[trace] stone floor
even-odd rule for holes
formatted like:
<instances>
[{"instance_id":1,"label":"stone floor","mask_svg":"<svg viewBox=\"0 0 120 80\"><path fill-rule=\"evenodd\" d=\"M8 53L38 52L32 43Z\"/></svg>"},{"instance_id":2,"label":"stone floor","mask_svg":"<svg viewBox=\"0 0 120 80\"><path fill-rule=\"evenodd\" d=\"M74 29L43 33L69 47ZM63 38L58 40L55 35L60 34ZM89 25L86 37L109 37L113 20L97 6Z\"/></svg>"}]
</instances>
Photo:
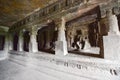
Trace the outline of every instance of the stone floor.
<instances>
[{"instance_id":1,"label":"stone floor","mask_svg":"<svg viewBox=\"0 0 120 80\"><path fill-rule=\"evenodd\" d=\"M59 80L57 78L53 77L39 71L28 67L13 61L7 60L3 60L5 61L1 61L0 64L0 80Z\"/></svg>"},{"instance_id":2,"label":"stone floor","mask_svg":"<svg viewBox=\"0 0 120 80\"><path fill-rule=\"evenodd\" d=\"M62 58L54 56L50 54L45 54L44 52L41 56L41 53L37 53L35 54L28 54L30 55L23 54L19 55L14 54L10 54L9 58L5 60L0 61L0 80L120 80L120 75L118 73L116 74L110 72L111 67L112 68L117 68L115 67L119 65L114 66L109 66L109 65L110 63L106 66L108 66L110 67L102 66L98 67L98 64L97 66L94 60L94 64L90 62L92 61L91 57L78 56L72 55L70 57L70 55L65 58ZM99 58L97 63L100 62ZM83 60L83 59L85 59L84 63ZM78 57L80 58L82 59L78 59ZM103 65L102 61L99 65L102 63ZM74 58L75 56L75 60Z\"/></svg>"}]
</instances>

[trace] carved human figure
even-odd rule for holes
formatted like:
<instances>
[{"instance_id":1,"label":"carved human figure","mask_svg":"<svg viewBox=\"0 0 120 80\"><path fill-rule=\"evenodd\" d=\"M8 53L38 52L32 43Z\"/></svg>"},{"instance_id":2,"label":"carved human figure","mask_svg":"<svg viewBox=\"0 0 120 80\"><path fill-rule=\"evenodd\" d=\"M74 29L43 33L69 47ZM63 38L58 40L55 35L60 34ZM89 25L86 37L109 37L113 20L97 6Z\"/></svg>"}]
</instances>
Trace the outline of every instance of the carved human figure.
<instances>
[{"instance_id":1,"label":"carved human figure","mask_svg":"<svg viewBox=\"0 0 120 80\"><path fill-rule=\"evenodd\" d=\"M84 49L89 49L91 47L89 42L88 37L86 37L84 38L85 44L83 49L86 50Z\"/></svg>"}]
</instances>

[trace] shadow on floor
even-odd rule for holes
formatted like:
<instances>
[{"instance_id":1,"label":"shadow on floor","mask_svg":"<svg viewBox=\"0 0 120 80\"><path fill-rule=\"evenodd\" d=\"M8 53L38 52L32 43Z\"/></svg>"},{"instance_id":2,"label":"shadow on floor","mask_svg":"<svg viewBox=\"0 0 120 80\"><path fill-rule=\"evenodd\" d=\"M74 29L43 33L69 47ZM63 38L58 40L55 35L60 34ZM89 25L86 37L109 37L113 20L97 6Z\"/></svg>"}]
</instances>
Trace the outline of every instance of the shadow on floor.
<instances>
[{"instance_id":1,"label":"shadow on floor","mask_svg":"<svg viewBox=\"0 0 120 80\"><path fill-rule=\"evenodd\" d=\"M78 55L82 55L87 56L96 57L101 58L101 55L99 54L90 53L77 51L75 50L71 51L67 51L70 53L73 53Z\"/></svg>"}]
</instances>

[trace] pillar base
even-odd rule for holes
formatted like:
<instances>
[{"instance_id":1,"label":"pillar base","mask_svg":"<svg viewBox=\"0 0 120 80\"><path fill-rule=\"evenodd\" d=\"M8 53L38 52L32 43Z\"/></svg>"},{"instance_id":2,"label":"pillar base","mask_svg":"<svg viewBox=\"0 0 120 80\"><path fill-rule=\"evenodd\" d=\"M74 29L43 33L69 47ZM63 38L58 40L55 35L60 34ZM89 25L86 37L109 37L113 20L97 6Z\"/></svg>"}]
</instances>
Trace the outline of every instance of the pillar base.
<instances>
[{"instance_id":1,"label":"pillar base","mask_svg":"<svg viewBox=\"0 0 120 80\"><path fill-rule=\"evenodd\" d=\"M61 41L56 41L55 46L55 55L60 56L64 56L68 54L67 48L67 44L65 42Z\"/></svg>"},{"instance_id":2,"label":"pillar base","mask_svg":"<svg viewBox=\"0 0 120 80\"><path fill-rule=\"evenodd\" d=\"M18 51L24 51L22 49L18 49Z\"/></svg>"},{"instance_id":3,"label":"pillar base","mask_svg":"<svg viewBox=\"0 0 120 80\"><path fill-rule=\"evenodd\" d=\"M36 43L34 42L35 43L30 43L29 46L29 52L33 52L34 54L34 52L38 52L37 41Z\"/></svg>"},{"instance_id":4,"label":"pillar base","mask_svg":"<svg viewBox=\"0 0 120 80\"><path fill-rule=\"evenodd\" d=\"M108 36L120 35L120 32L108 32Z\"/></svg>"},{"instance_id":5,"label":"pillar base","mask_svg":"<svg viewBox=\"0 0 120 80\"><path fill-rule=\"evenodd\" d=\"M109 36L105 36L103 37L104 51L104 57L105 59L114 60L120 60L120 35L107 35Z\"/></svg>"},{"instance_id":6,"label":"pillar base","mask_svg":"<svg viewBox=\"0 0 120 80\"><path fill-rule=\"evenodd\" d=\"M18 46L18 50L17 48L18 51L23 51L23 47Z\"/></svg>"}]
</instances>

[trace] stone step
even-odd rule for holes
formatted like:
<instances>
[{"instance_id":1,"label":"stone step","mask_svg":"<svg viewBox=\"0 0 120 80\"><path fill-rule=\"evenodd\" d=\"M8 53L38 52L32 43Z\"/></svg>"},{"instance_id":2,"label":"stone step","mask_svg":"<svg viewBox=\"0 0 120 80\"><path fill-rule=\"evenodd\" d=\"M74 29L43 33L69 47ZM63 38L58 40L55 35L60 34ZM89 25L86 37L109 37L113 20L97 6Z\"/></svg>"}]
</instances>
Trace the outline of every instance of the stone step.
<instances>
[{"instance_id":1,"label":"stone step","mask_svg":"<svg viewBox=\"0 0 120 80\"><path fill-rule=\"evenodd\" d=\"M58 71L49 67L48 67L41 65L43 66L39 65L36 66L35 64L31 64L31 63L26 65L26 63L22 62L18 60L19 61L15 60L9 59L12 61L23 66L27 66L28 69L33 69L44 74L46 74L46 78L48 76L54 77L52 78L56 78L56 80L67 80L65 79L74 80L72 79L79 80L79 79L86 80L92 80L94 79L90 79L86 77L82 76L75 76L71 74L66 73L62 71ZM97 80L97 79L96 78L96 80Z\"/></svg>"},{"instance_id":2,"label":"stone step","mask_svg":"<svg viewBox=\"0 0 120 80\"><path fill-rule=\"evenodd\" d=\"M65 62L65 61L69 62L68 61L70 62L79 63L83 64L81 63L88 64L90 66L100 67L104 67L113 68L113 69L119 67L120 67L120 65L119 61L112 61L99 58L98 58L87 56L78 55L69 53L69 55L65 56L55 56L55 55L43 52L33 53L32 54L25 52L24 52L13 51L9 53L16 54L24 56L30 56L40 59L44 59L45 61L45 59L49 61L54 60L60 60Z\"/></svg>"},{"instance_id":3,"label":"stone step","mask_svg":"<svg viewBox=\"0 0 120 80\"><path fill-rule=\"evenodd\" d=\"M44 52L43 51L41 55L41 53L35 54L26 54L26 53L21 56L31 56L38 59L43 60L47 60L45 61L60 63L61 64L62 62L63 66L65 64L69 65L68 66L72 64L73 66L73 64L77 65L86 66L95 67L100 69L104 69L109 71L114 70L119 70L120 69L120 65L119 62L111 61L106 60L97 58L82 56L74 57L76 56L70 57L72 56L68 57L70 56L65 56L59 57L51 54L47 54Z\"/></svg>"},{"instance_id":4,"label":"stone step","mask_svg":"<svg viewBox=\"0 0 120 80\"><path fill-rule=\"evenodd\" d=\"M23 64L30 67L30 66L34 67L33 66L35 67L36 65L36 69L41 70L42 68L42 72L46 73L53 76L54 75L59 77L57 78L64 76L60 74L66 74L63 78L62 80L67 79L69 79L68 75L73 76L70 80L73 80L73 78L76 80L80 79L82 75L83 78L87 78L85 79L81 79L84 80L104 80L102 79L107 80L118 80L120 79L118 75L113 75L111 74L109 68L108 70L103 68L104 69L97 68L99 67L93 67L92 65L92 67L88 65L89 66L81 65L77 65L72 63L70 64L69 62L69 64L59 60L60 61L52 60L47 59L49 58L44 59L46 58L36 58L32 56L33 57L28 56L14 55L10 55L10 60L16 61L18 63ZM56 75L53 73L57 73Z\"/></svg>"}]
</instances>

